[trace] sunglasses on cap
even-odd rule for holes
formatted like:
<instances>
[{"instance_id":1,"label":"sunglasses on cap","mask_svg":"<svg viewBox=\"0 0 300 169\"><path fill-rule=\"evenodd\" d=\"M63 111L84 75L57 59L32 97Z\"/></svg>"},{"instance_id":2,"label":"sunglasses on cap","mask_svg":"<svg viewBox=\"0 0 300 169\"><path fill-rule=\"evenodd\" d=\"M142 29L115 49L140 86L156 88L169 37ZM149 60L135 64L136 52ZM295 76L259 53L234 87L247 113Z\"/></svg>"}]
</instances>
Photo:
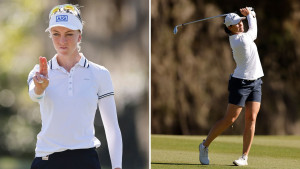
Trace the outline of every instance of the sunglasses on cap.
<instances>
[{"instance_id":1,"label":"sunglasses on cap","mask_svg":"<svg viewBox=\"0 0 300 169\"><path fill-rule=\"evenodd\" d=\"M80 21L81 23L82 21L80 15L80 11L74 6L70 4L66 4L64 5L59 5L54 7L49 14L49 19L58 12L62 13L63 12L72 14L76 16Z\"/></svg>"}]
</instances>

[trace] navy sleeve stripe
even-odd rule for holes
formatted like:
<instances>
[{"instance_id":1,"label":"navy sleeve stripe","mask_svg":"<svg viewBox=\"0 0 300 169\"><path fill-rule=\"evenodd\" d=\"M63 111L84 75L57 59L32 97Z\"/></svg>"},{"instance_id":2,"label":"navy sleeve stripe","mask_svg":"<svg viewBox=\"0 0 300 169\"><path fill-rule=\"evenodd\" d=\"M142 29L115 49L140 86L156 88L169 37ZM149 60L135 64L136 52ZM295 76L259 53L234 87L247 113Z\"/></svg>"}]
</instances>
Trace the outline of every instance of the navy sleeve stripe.
<instances>
[{"instance_id":1,"label":"navy sleeve stripe","mask_svg":"<svg viewBox=\"0 0 300 169\"><path fill-rule=\"evenodd\" d=\"M114 92L111 92L100 96L98 96L98 99L101 99L108 96L114 95Z\"/></svg>"}]
</instances>

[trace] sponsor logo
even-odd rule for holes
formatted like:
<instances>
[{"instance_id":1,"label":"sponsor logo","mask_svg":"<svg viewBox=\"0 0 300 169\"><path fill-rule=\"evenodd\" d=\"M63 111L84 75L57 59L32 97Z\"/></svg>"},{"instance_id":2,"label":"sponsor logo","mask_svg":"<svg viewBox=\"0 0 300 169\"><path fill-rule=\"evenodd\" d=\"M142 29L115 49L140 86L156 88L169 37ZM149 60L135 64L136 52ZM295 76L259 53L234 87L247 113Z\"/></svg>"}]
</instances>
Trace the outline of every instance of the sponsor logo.
<instances>
[{"instance_id":1,"label":"sponsor logo","mask_svg":"<svg viewBox=\"0 0 300 169\"><path fill-rule=\"evenodd\" d=\"M68 22L68 15L59 15L57 16L56 17L56 22Z\"/></svg>"}]
</instances>

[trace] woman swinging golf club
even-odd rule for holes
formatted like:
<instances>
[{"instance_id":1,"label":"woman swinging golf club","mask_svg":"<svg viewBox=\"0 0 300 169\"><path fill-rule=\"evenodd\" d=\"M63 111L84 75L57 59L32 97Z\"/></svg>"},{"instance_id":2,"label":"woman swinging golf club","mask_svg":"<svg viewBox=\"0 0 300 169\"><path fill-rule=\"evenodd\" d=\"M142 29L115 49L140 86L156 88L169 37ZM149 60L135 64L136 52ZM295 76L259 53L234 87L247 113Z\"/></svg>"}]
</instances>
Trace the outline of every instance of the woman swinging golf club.
<instances>
[{"instance_id":1,"label":"woman swinging golf club","mask_svg":"<svg viewBox=\"0 0 300 169\"><path fill-rule=\"evenodd\" d=\"M245 107L245 125L243 137L243 151L241 157L233 162L236 165L241 166L248 165L248 156L254 136L255 130L256 118L260 108L262 91L261 90L262 81L260 78L264 75L258 53L256 45L254 42L257 36L257 23L255 13L247 8L243 8L239 11L246 17L241 17L234 13L228 14L225 19L225 31L229 36L229 40L233 53L233 57L236 63L236 68L231 76L230 76L228 88L229 92L229 102L225 116L212 127L207 137L199 146L199 152L200 150L199 159L201 164L209 165L208 148L212 141L226 129L233 124L238 117L243 107ZM247 18L249 26L249 30L244 33L244 28L242 20L246 19Z\"/></svg>"},{"instance_id":2,"label":"woman swinging golf club","mask_svg":"<svg viewBox=\"0 0 300 169\"><path fill-rule=\"evenodd\" d=\"M98 104L104 126L113 169L121 169L122 165L122 139L117 117L112 81L108 70L102 66L98 65L87 60L83 54L78 52L80 49L79 44L81 40L83 26L79 10L76 5L67 4L54 7L49 14L49 26L45 31L49 31L54 47L57 53L48 63L45 57L40 57L39 62L30 73L28 78L29 94L32 100L39 103L42 121L42 128L37 137L35 153L35 158L30 169L99 169L101 168L97 153L95 149L100 146L100 141L95 137L94 122L95 114Z\"/></svg>"}]
</instances>

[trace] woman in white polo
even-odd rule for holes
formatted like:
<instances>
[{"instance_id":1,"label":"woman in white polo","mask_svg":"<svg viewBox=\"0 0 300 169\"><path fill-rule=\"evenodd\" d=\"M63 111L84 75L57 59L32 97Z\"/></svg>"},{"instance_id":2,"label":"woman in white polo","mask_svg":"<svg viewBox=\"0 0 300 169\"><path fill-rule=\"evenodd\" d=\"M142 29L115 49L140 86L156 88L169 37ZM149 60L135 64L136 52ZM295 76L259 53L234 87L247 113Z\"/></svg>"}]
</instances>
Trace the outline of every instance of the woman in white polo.
<instances>
[{"instance_id":1,"label":"woman in white polo","mask_svg":"<svg viewBox=\"0 0 300 169\"><path fill-rule=\"evenodd\" d=\"M236 68L230 78L228 87L229 93L229 102L225 116L212 127L207 137L199 146L200 155L199 159L201 164L208 165L209 163L208 152L208 148L212 141L233 123L238 117L243 107L245 107L245 126L243 138L243 151L241 157L233 162L234 164L239 166L248 165L247 161L254 135L255 130L256 118L260 108L261 103L261 88L262 82L261 77L264 75L258 53L256 45L254 42L257 36L257 24L255 12L248 9L250 8L243 8L239 10L245 17L239 17L237 14L233 13L228 14L225 19L225 30L229 35L229 39L233 54L234 59L236 63ZM249 26L249 30L244 33L244 28L242 20L247 18Z\"/></svg>"},{"instance_id":2,"label":"woman in white polo","mask_svg":"<svg viewBox=\"0 0 300 169\"><path fill-rule=\"evenodd\" d=\"M39 57L39 65L36 65L30 73L28 78L29 94L32 100L39 103L42 121L42 127L40 132L37 137L35 158L30 169L101 169L97 153L95 149L100 146L100 141L95 137L94 122L95 113L98 105L99 107L105 130L113 169L120 169L122 166L122 139L117 117L113 87L109 71L104 67L91 62L81 53L79 53L79 44L81 40L83 26L79 10L76 6L69 4L54 6L49 15L49 26L45 31L49 31L54 47L57 53L48 63L45 57Z\"/></svg>"}]
</instances>

